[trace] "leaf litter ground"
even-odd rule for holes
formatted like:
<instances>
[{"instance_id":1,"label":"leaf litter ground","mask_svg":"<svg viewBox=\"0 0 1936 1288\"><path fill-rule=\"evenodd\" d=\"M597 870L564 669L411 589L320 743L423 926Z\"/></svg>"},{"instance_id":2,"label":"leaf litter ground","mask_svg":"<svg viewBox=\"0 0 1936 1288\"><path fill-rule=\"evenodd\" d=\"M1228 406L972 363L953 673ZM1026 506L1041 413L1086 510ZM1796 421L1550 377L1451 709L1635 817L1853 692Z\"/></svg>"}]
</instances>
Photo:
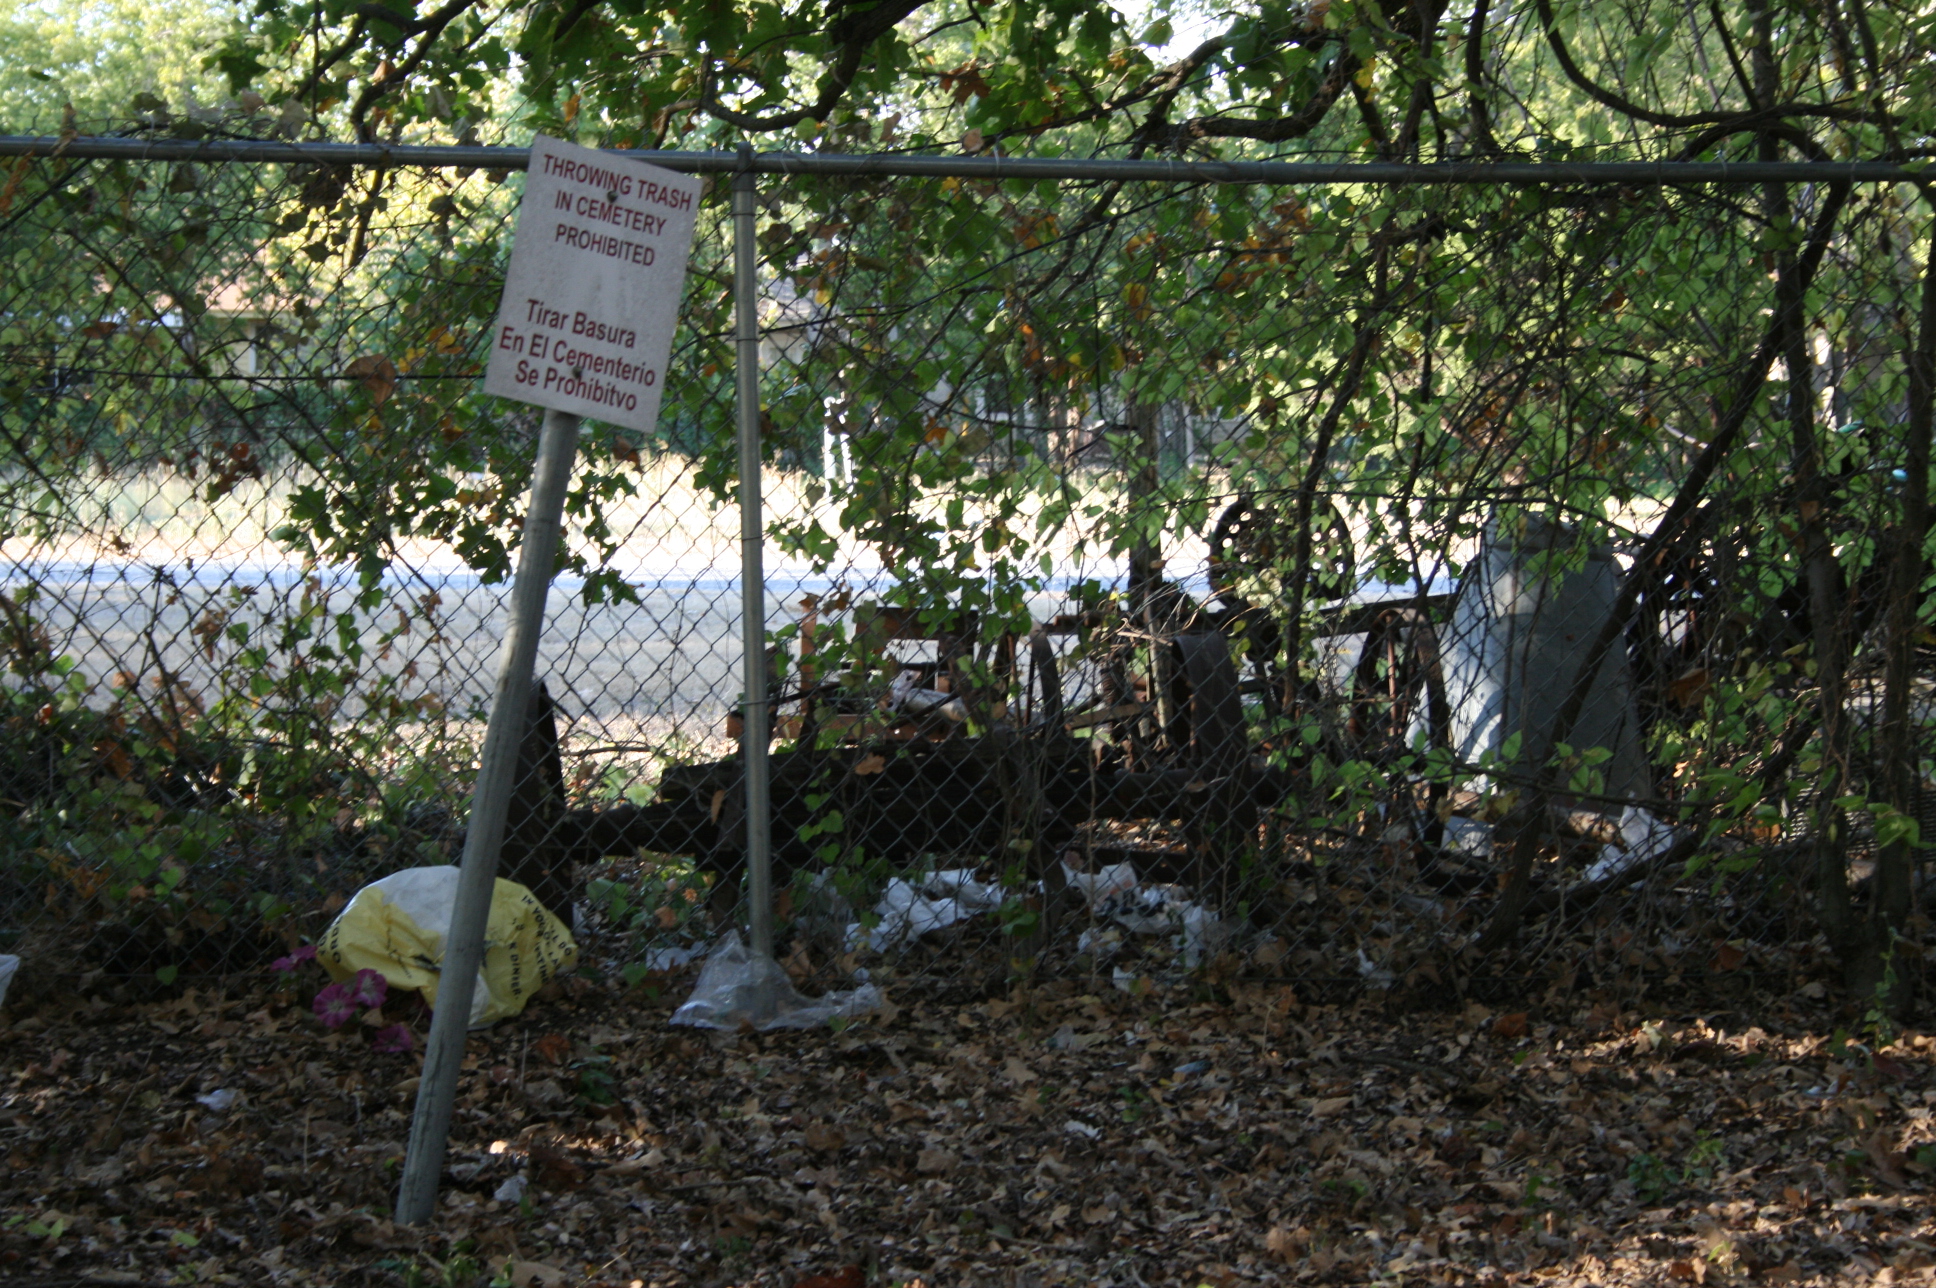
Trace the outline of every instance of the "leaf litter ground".
<instances>
[{"instance_id":1,"label":"leaf litter ground","mask_svg":"<svg viewBox=\"0 0 1936 1288\"><path fill-rule=\"evenodd\" d=\"M1379 1003L1301 1007L1287 988L1137 995L1065 981L958 1006L904 986L889 1013L835 1032L711 1035L666 1025L690 977L631 991L582 979L471 1042L439 1219L419 1230L389 1221L420 1057L378 1050L370 1035L401 1018L379 1014L329 1033L307 1006L307 992L247 981L137 1004L72 993L12 1005L0 1043L0 1276L16 1284L535 1285L1110 1285L1292 1283L1893 1283L1931 1278L1936 1039L1911 1033L1881 1051L1838 1037L1837 1016L1804 992L1721 1013L1556 1005L1548 1012L1394 1012Z\"/></svg>"}]
</instances>

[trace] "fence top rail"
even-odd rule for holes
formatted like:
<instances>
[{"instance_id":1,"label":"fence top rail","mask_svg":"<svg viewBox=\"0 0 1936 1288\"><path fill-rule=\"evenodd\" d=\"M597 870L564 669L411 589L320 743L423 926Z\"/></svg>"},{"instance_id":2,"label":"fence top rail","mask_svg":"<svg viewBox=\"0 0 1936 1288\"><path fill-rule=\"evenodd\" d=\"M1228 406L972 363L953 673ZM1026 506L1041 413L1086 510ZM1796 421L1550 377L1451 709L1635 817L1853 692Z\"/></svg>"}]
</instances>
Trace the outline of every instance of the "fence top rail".
<instances>
[{"instance_id":1,"label":"fence top rail","mask_svg":"<svg viewBox=\"0 0 1936 1288\"><path fill-rule=\"evenodd\" d=\"M1872 161L1441 162L1437 163L1138 160L887 154L859 155L790 152L614 150L614 154L685 172L792 175L1136 181L1166 183L1256 183L1298 185L1610 184L1632 186L1758 183L1919 182L1936 177L1936 167ZM250 163L312 163L393 168L526 169L530 152L522 147L318 143L235 139L154 139L101 136L0 136L0 156Z\"/></svg>"}]
</instances>

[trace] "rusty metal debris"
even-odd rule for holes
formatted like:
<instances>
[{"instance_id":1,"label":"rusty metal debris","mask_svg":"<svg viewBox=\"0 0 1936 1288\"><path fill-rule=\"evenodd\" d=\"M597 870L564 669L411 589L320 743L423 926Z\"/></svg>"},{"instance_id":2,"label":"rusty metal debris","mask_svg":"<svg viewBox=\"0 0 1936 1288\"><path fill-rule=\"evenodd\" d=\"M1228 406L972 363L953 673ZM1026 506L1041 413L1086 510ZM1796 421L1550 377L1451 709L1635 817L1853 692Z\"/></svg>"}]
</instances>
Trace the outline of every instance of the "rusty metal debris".
<instances>
[{"instance_id":1,"label":"rusty metal debris","mask_svg":"<svg viewBox=\"0 0 1936 1288\"><path fill-rule=\"evenodd\" d=\"M901 870L998 859L1025 872L1028 887L1054 895L1082 876L1133 858L1143 880L1173 883L1210 908L1233 906L1265 814L1308 785L1314 761L1367 763L1388 775L1383 838L1401 848L1427 894L1469 895L1496 880L1489 830L1439 777L1408 769L1422 753L1466 761L1499 747L1526 703L1527 669L1547 665L1604 605L1604 568L1549 577L1528 565L1557 538L1487 543L1464 589L1429 580L1365 592L1341 516L1312 560L1311 588L1322 597L1314 643L1318 663L1299 672L1283 662L1283 625L1257 593L1288 557L1279 518L1246 495L1230 504L1211 533L1210 596L1192 597L1149 551L1132 558L1127 592L1098 596L1022 635L985 633L972 612L808 600L788 674L773 653L768 688L785 748L771 755L774 881L830 866L832 854L859 854ZM666 768L653 801L598 809L567 809L553 707L541 684L531 700L519 793L512 806L506 872L568 916L576 866L622 852L682 856L711 877L716 913L731 911L744 870L743 776L737 757ZM1621 666L1605 699L1616 732L1621 795L1644 798L1632 680ZM1595 859L1619 835L1622 806L1604 799L1563 805L1552 831ZM1166 841L1127 849L1106 830L1119 825L1157 826ZM844 610L844 651L816 650L835 613ZM1617 857L1595 873L1625 872Z\"/></svg>"}]
</instances>

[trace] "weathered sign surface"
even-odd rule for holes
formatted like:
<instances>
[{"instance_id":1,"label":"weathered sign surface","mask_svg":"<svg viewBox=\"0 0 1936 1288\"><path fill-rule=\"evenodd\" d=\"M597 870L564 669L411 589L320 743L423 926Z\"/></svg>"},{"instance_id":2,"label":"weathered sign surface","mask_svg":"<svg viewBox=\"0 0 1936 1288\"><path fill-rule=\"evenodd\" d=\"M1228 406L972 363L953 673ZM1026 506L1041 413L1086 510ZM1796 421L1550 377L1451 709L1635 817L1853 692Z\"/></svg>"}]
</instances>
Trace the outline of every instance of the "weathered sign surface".
<instances>
[{"instance_id":1,"label":"weathered sign surface","mask_svg":"<svg viewBox=\"0 0 1936 1288\"><path fill-rule=\"evenodd\" d=\"M646 432L655 425L701 190L701 179L539 135L535 140L484 384L485 392Z\"/></svg>"}]
</instances>

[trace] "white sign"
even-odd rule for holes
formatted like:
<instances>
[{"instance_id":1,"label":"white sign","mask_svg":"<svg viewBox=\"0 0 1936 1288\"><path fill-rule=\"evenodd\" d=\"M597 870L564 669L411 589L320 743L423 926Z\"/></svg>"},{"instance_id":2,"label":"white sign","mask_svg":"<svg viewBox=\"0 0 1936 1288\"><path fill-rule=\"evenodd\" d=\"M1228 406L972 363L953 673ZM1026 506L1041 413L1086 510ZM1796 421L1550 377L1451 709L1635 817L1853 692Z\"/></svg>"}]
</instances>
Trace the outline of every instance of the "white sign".
<instances>
[{"instance_id":1,"label":"white sign","mask_svg":"<svg viewBox=\"0 0 1936 1288\"><path fill-rule=\"evenodd\" d=\"M484 381L485 392L646 432L654 427L676 322L701 188L701 179L539 135L534 141L506 281Z\"/></svg>"}]
</instances>

